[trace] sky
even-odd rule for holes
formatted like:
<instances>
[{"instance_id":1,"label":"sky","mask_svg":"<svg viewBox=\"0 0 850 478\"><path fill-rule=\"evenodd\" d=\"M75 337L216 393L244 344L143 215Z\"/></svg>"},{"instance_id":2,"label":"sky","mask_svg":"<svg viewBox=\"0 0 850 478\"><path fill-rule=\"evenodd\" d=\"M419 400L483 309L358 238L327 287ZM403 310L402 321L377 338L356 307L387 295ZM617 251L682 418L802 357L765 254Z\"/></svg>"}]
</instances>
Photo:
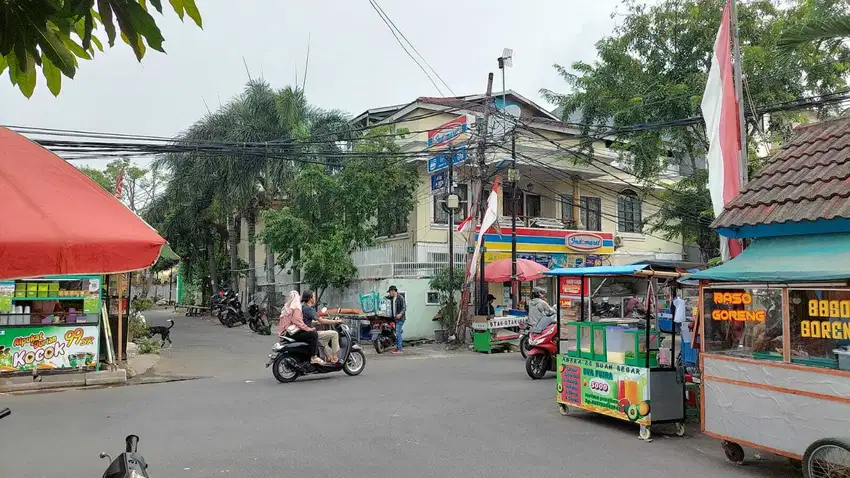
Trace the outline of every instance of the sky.
<instances>
[{"instance_id":1,"label":"sky","mask_svg":"<svg viewBox=\"0 0 850 478\"><path fill-rule=\"evenodd\" d=\"M164 15L154 14L165 37L166 55L149 49L142 63L137 62L129 47L119 39L114 48L82 62L74 80L65 79L59 98L51 96L42 77L31 100L12 87L5 73L0 81L0 124L172 137L188 128L196 120L240 92L249 76L263 77L277 88L303 80L308 41L311 49L306 81L307 99L314 105L342 110L354 116L370 108L410 102L420 96L440 96L430 81L407 55L366 0L198 0L205 28L199 29L187 18L183 24L164 1ZM514 49L513 67L507 70L507 87L547 107L538 92L542 87L564 92L567 86L551 66L595 58L594 42L611 32L619 0L523 0L412 1L408 0L377 0L381 7L457 95L484 93L488 71L497 74L493 90L502 90L496 59L505 47Z\"/></svg>"}]
</instances>

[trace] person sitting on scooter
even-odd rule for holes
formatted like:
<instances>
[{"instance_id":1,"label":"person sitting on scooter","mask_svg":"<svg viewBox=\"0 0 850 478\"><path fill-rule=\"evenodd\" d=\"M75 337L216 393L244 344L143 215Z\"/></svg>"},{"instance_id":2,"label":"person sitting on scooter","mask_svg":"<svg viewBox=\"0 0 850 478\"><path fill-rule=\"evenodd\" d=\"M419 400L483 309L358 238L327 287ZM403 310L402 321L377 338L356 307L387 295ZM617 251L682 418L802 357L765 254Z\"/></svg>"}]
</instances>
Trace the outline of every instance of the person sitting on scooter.
<instances>
[{"instance_id":1,"label":"person sitting on scooter","mask_svg":"<svg viewBox=\"0 0 850 478\"><path fill-rule=\"evenodd\" d=\"M285 334L297 341L306 343L312 352L311 363L318 365L323 365L326 363L318 357L318 335L315 329L305 324L303 318L300 298L300 294L296 291L291 291L287 302L281 313L279 327L279 333L282 338Z\"/></svg>"},{"instance_id":2,"label":"person sitting on scooter","mask_svg":"<svg viewBox=\"0 0 850 478\"><path fill-rule=\"evenodd\" d=\"M532 298L529 303L528 310L528 317L527 322L532 329L543 317L554 315L556 311L545 301L546 295L545 290L539 287L535 287L532 292Z\"/></svg>"},{"instance_id":3,"label":"person sitting on scooter","mask_svg":"<svg viewBox=\"0 0 850 478\"><path fill-rule=\"evenodd\" d=\"M301 294L302 313L305 324L312 327L314 321L323 325L334 325L341 324L343 320L335 319L330 319L319 316L315 308L316 300L315 294L311 290L306 290ZM334 329L317 330L319 344L324 347L325 354L325 358L332 363L339 363L339 335Z\"/></svg>"}]
</instances>

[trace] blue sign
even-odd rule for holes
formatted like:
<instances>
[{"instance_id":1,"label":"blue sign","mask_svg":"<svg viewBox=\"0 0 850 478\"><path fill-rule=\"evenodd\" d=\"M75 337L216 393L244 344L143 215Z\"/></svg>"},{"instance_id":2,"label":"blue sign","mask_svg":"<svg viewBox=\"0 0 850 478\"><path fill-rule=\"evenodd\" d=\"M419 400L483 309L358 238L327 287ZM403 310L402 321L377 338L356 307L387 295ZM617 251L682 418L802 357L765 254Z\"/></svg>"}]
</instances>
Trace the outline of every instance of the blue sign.
<instances>
[{"instance_id":1,"label":"blue sign","mask_svg":"<svg viewBox=\"0 0 850 478\"><path fill-rule=\"evenodd\" d=\"M444 189L446 187L447 175L445 171L440 171L431 176L431 192L436 191Z\"/></svg>"},{"instance_id":2,"label":"blue sign","mask_svg":"<svg viewBox=\"0 0 850 478\"><path fill-rule=\"evenodd\" d=\"M427 168L428 173L430 174L447 169L449 165L448 155L440 155L428 159ZM467 149L465 145L455 150L452 163L456 165L465 162L467 158Z\"/></svg>"}]
</instances>

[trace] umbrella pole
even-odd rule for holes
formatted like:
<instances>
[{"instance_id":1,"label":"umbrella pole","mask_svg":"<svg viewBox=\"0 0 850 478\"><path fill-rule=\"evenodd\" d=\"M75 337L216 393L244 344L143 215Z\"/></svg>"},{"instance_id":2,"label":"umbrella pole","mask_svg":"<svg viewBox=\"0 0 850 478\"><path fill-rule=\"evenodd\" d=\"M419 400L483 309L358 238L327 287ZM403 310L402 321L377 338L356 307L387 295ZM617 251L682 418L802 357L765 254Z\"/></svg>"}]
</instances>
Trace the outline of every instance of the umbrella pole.
<instances>
[{"instance_id":1,"label":"umbrella pole","mask_svg":"<svg viewBox=\"0 0 850 478\"><path fill-rule=\"evenodd\" d=\"M123 301L124 279L124 274L118 274L118 310L117 333L117 358L116 363L120 365L123 360L123 343L122 339L123 335Z\"/></svg>"}]
</instances>

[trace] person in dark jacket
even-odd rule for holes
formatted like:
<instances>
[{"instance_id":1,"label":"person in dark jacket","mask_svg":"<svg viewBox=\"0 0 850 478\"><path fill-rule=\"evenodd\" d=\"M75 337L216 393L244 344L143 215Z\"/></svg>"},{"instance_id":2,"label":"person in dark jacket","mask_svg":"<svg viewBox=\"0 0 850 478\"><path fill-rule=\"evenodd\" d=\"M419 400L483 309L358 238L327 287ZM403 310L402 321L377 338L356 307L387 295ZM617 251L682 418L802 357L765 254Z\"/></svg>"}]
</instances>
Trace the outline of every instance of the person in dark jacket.
<instances>
[{"instance_id":1,"label":"person in dark jacket","mask_svg":"<svg viewBox=\"0 0 850 478\"><path fill-rule=\"evenodd\" d=\"M388 288L390 304L390 311L396 322L396 349L391 353L395 354L399 354L403 353L402 335L403 331L403 327L406 317L406 305L404 297L398 294L397 286L393 285Z\"/></svg>"}]
</instances>

